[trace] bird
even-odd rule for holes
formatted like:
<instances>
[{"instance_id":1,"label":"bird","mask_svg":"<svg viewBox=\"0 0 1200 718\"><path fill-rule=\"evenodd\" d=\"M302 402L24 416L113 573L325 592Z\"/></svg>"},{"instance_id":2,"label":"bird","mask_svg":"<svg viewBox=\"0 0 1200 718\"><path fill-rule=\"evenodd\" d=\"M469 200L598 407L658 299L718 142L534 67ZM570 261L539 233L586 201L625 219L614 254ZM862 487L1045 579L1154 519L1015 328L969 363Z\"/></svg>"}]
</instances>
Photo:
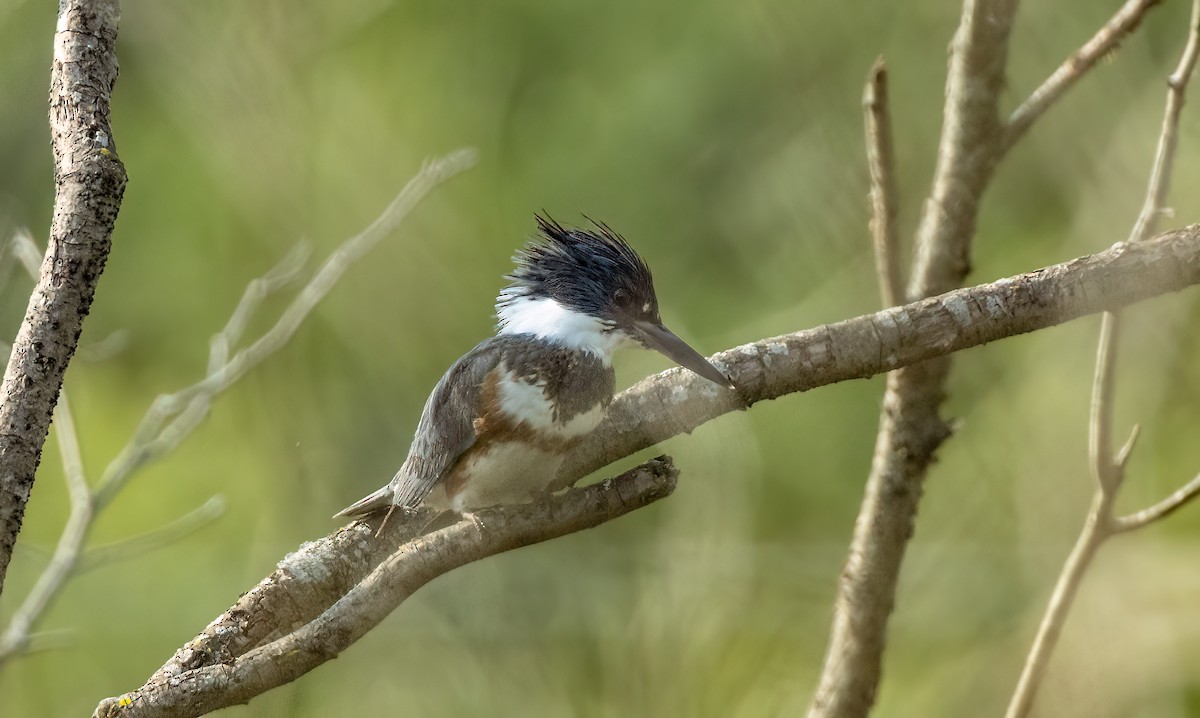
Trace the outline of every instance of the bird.
<instances>
[{"instance_id":1,"label":"bird","mask_svg":"<svg viewBox=\"0 0 1200 718\"><path fill-rule=\"evenodd\" d=\"M604 223L591 220L593 228L565 227L545 213L536 215L537 233L513 258L515 265L496 301L497 332L458 359L439 380L425 404L405 462L386 485L340 511L335 517L363 518L380 512L425 507L466 515L486 507L527 502L548 489L564 459L600 422L615 394L614 352L631 346L656 350L689 370L722 387L736 388L726 375L663 325L650 268L625 239Z\"/></svg>"}]
</instances>

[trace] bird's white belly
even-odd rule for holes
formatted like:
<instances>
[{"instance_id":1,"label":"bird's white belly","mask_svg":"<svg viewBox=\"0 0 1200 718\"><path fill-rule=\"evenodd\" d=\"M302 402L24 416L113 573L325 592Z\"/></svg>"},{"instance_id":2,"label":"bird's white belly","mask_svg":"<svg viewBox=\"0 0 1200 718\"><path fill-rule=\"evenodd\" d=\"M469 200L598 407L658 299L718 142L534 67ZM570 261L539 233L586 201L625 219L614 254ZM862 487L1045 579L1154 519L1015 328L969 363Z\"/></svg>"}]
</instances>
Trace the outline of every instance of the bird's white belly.
<instances>
[{"instance_id":1,"label":"bird's white belly","mask_svg":"<svg viewBox=\"0 0 1200 718\"><path fill-rule=\"evenodd\" d=\"M443 479L424 502L431 507L462 512L502 504L516 504L528 502L535 495L546 490L555 477L569 447L595 428L604 416L605 406L599 402L592 408L566 417L556 416L555 407L540 384L522 381L506 370L498 383L498 408L504 424L513 428L505 439L486 434L479 440L487 444L476 444L451 471L453 478Z\"/></svg>"},{"instance_id":2,"label":"bird's white belly","mask_svg":"<svg viewBox=\"0 0 1200 718\"><path fill-rule=\"evenodd\" d=\"M603 416L606 407L599 403L591 409L572 416L564 421L556 420L554 406L545 393L544 387L539 384L521 381L507 372L499 383L499 408L508 420L516 424L525 424L534 431L552 439L573 439L589 433L596 427Z\"/></svg>"},{"instance_id":3,"label":"bird's white belly","mask_svg":"<svg viewBox=\"0 0 1200 718\"><path fill-rule=\"evenodd\" d=\"M427 504L440 509L451 509L459 513L501 504L517 504L530 501L533 496L545 490L554 478L563 459L563 454L546 452L522 442L495 443L488 450L463 459L467 463L457 471L463 472L461 489L453 496L448 498L443 486L439 486L426 500Z\"/></svg>"}]
</instances>

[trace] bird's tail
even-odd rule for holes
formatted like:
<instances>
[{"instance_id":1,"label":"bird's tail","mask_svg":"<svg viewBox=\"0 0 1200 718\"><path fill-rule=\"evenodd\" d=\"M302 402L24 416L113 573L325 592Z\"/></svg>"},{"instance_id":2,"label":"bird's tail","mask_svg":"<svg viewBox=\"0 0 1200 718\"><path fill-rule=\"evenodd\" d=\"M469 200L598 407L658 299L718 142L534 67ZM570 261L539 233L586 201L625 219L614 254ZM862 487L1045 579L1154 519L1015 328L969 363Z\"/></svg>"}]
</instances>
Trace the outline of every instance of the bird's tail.
<instances>
[{"instance_id":1,"label":"bird's tail","mask_svg":"<svg viewBox=\"0 0 1200 718\"><path fill-rule=\"evenodd\" d=\"M392 508L394 492L390 483L368 495L335 514L334 518L349 517L365 517Z\"/></svg>"}]
</instances>

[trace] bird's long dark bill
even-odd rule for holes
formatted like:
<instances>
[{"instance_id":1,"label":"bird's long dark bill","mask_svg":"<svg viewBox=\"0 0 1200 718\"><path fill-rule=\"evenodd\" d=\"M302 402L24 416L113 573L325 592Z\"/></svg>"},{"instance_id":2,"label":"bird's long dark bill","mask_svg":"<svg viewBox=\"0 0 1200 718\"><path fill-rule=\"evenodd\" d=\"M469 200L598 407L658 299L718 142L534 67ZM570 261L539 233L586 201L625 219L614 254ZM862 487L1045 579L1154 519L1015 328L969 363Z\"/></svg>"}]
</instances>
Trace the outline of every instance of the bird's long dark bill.
<instances>
[{"instance_id":1,"label":"bird's long dark bill","mask_svg":"<svg viewBox=\"0 0 1200 718\"><path fill-rule=\"evenodd\" d=\"M685 342L662 325L650 322L636 322L635 326L647 346L665 355L682 366L711 381L725 387L733 388L732 382L719 370L693 349Z\"/></svg>"}]
</instances>

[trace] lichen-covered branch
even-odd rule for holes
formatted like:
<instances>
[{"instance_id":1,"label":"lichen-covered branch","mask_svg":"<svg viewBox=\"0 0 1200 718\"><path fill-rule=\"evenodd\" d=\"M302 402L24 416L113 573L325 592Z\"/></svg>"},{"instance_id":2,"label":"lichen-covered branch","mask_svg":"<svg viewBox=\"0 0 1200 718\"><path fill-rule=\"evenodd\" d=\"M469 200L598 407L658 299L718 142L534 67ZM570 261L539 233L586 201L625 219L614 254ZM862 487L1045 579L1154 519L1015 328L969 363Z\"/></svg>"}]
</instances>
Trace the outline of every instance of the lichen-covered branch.
<instances>
[{"instance_id":1,"label":"lichen-covered branch","mask_svg":"<svg viewBox=\"0 0 1200 718\"><path fill-rule=\"evenodd\" d=\"M328 608L313 603L317 616L298 628L266 644L247 643L209 658L202 666L180 671L173 661L135 692L104 700L95 711L96 718L185 718L245 702L268 690L291 681L336 656L368 632L420 587L455 568L499 553L594 527L668 496L675 487L677 472L667 457L660 457L611 480L547 497L535 503L491 508L453 525L404 543L398 550L374 562L365 577ZM372 536L381 519L351 525L283 560L278 571L259 585L260 590L271 581L295 585L329 581L322 566L338 566L347 557L349 545L366 554L378 553L379 546L396 547L390 539L405 529L388 527L378 539ZM217 620L197 641L212 637L227 625L234 631L257 617L236 607ZM291 606L288 611L293 620L301 606ZM270 591L258 591L260 599Z\"/></svg>"},{"instance_id":2,"label":"lichen-covered branch","mask_svg":"<svg viewBox=\"0 0 1200 718\"><path fill-rule=\"evenodd\" d=\"M118 71L115 49L119 18L118 0L66 0L61 3L52 59L49 118L55 166L56 197L49 239L38 282L13 345L0 392L0 592L3 584L67 366L73 355L110 250L111 236L127 179L125 170L117 156L110 120L110 98Z\"/></svg>"}]
</instances>

